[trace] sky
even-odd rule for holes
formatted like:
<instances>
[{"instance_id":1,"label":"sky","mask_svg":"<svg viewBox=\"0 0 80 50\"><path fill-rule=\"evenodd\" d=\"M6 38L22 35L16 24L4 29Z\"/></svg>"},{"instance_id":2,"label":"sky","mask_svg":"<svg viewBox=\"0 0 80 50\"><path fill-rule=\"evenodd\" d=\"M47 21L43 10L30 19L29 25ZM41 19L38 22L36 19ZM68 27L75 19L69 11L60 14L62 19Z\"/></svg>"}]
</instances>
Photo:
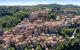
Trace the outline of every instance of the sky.
<instances>
[{"instance_id":1,"label":"sky","mask_svg":"<svg viewBox=\"0 0 80 50\"><path fill-rule=\"evenodd\" d=\"M0 0L0 5L31 5L44 4L48 4L55 3L65 5L65 4L69 4L80 5L80 0Z\"/></svg>"}]
</instances>

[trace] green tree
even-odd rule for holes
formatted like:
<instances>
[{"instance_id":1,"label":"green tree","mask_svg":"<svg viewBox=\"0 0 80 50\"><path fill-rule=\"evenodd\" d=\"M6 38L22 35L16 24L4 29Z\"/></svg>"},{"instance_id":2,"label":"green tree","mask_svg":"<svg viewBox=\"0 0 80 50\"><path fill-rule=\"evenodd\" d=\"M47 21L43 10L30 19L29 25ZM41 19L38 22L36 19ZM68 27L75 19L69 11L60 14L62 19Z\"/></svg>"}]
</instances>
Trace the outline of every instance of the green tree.
<instances>
[{"instance_id":1,"label":"green tree","mask_svg":"<svg viewBox=\"0 0 80 50\"><path fill-rule=\"evenodd\" d=\"M41 50L41 46L39 45L37 45L36 50Z\"/></svg>"},{"instance_id":2,"label":"green tree","mask_svg":"<svg viewBox=\"0 0 80 50\"><path fill-rule=\"evenodd\" d=\"M59 34L65 37L68 36L68 37L72 36L73 32L75 29L76 28L70 28L66 27L62 29Z\"/></svg>"},{"instance_id":3,"label":"green tree","mask_svg":"<svg viewBox=\"0 0 80 50\"><path fill-rule=\"evenodd\" d=\"M15 48L11 47L9 48L7 49L9 50L15 50Z\"/></svg>"},{"instance_id":4,"label":"green tree","mask_svg":"<svg viewBox=\"0 0 80 50\"><path fill-rule=\"evenodd\" d=\"M49 19L54 19L55 21L57 14L56 12L50 12L47 17Z\"/></svg>"},{"instance_id":5,"label":"green tree","mask_svg":"<svg viewBox=\"0 0 80 50\"><path fill-rule=\"evenodd\" d=\"M26 48L25 46L24 50L28 50L27 46Z\"/></svg>"},{"instance_id":6,"label":"green tree","mask_svg":"<svg viewBox=\"0 0 80 50\"><path fill-rule=\"evenodd\" d=\"M23 10L19 10L19 11L13 14L13 16L18 18L22 20L23 18L28 16L29 12L30 11Z\"/></svg>"}]
</instances>

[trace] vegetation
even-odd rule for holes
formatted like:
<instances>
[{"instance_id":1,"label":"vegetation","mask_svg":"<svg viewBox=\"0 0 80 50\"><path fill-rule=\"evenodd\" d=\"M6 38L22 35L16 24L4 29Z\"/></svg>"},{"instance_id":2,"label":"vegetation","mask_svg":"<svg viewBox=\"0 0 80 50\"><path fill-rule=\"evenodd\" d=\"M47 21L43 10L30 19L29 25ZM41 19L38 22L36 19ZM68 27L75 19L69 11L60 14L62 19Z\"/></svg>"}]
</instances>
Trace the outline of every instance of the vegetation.
<instances>
[{"instance_id":1,"label":"vegetation","mask_svg":"<svg viewBox=\"0 0 80 50\"><path fill-rule=\"evenodd\" d=\"M8 29L9 29L15 26L16 25L26 17L28 17L28 14L31 12L28 10L22 9L15 7L1 7L0 10L0 26L1 26L5 29L3 30Z\"/></svg>"},{"instance_id":2,"label":"vegetation","mask_svg":"<svg viewBox=\"0 0 80 50\"><path fill-rule=\"evenodd\" d=\"M69 37L74 33L72 32L76 29L74 28L70 28L66 27L62 29L60 33L60 35L64 36L64 37L68 36Z\"/></svg>"},{"instance_id":3,"label":"vegetation","mask_svg":"<svg viewBox=\"0 0 80 50\"><path fill-rule=\"evenodd\" d=\"M9 48L7 49L9 50L15 50L15 48L11 47Z\"/></svg>"},{"instance_id":4,"label":"vegetation","mask_svg":"<svg viewBox=\"0 0 80 50\"><path fill-rule=\"evenodd\" d=\"M67 41L62 42L58 42L57 47L56 45L56 50L80 50L79 46L80 48L80 38L79 40L80 36L80 32L78 31L80 31L80 27L76 28L77 30L75 36L75 38L69 39L69 38L65 40ZM73 30L72 27L69 31ZM68 27L68 29L69 29L69 28ZM65 34L66 34L66 33L65 32ZM67 33L67 35L68 35L68 34Z\"/></svg>"},{"instance_id":5,"label":"vegetation","mask_svg":"<svg viewBox=\"0 0 80 50\"><path fill-rule=\"evenodd\" d=\"M59 13L55 12L50 12L48 16L47 17L48 19L52 19L55 20L56 19L56 15Z\"/></svg>"}]
</instances>

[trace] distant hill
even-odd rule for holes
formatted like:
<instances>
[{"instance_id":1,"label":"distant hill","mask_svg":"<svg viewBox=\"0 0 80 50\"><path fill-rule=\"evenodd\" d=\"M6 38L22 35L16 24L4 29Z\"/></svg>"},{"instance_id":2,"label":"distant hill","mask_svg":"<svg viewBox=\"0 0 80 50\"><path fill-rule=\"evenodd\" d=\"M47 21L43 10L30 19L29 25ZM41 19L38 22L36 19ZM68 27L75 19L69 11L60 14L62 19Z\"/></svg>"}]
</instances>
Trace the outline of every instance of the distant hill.
<instances>
[{"instance_id":1,"label":"distant hill","mask_svg":"<svg viewBox=\"0 0 80 50\"><path fill-rule=\"evenodd\" d=\"M35 5L31 7L44 7L55 8L80 8L80 6L71 4L64 5L56 4L38 4L40 5Z\"/></svg>"},{"instance_id":2,"label":"distant hill","mask_svg":"<svg viewBox=\"0 0 80 50\"><path fill-rule=\"evenodd\" d=\"M80 8L80 6L76 5L69 4L67 5L63 5L64 8Z\"/></svg>"},{"instance_id":3,"label":"distant hill","mask_svg":"<svg viewBox=\"0 0 80 50\"><path fill-rule=\"evenodd\" d=\"M13 6L9 6L3 5L5 6L0 6L0 8L8 7L12 7L21 8L25 8L29 9L34 8L41 8L45 7L52 8L80 8L80 6L71 4L63 5L58 4L54 3L56 4L41 4L29 6L25 5L27 6L17 6L19 5Z\"/></svg>"}]
</instances>

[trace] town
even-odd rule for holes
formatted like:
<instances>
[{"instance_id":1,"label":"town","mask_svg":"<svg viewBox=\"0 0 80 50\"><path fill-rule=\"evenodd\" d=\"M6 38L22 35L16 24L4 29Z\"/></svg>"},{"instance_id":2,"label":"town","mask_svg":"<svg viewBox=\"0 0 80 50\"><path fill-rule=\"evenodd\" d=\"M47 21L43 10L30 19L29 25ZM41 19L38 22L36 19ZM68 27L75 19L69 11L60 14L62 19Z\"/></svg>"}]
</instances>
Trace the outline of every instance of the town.
<instances>
[{"instance_id":1,"label":"town","mask_svg":"<svg viewBox=\"0 0 80 50\"><path fill-rule=\"evenodd\" d=\"M2 43L1 46L2 44L2 49L0 50L8 50L9 47L14 47L15 49L16 50L25 50L23 49L27 50L29 49L34 50L39 50L41 49L36 49L36 45L37 45L43 49L40 50L48 50L52 49L53 50L58 42L62 42L66 41L65 37L61 35L60 36L58 31L66 27L73 26L73 27L77 26L75 27L80 27L80 23L78 24L78 23L80 20L80 15L77 15L73 13L66 13L67 11L63 13L56 15L56 18L52 19L47 18L47 16L51 11L55 12L54 11L60 12L62 11L55 9L57 10L53 9L48 9L48 8L43 10L41 9L32 11L29 15L30 16L26 17L19 23L14 27L13 26L10 30L6 30L5 33L4 31L1 37L0 35ZM29 48L27 49L26 48L27 46ZM76 30L74 28L74 31L73 32ZM72 32L73 37L74 35ZM76 22L77 24L75 24Z\"/></svg>"}]
</instances>

